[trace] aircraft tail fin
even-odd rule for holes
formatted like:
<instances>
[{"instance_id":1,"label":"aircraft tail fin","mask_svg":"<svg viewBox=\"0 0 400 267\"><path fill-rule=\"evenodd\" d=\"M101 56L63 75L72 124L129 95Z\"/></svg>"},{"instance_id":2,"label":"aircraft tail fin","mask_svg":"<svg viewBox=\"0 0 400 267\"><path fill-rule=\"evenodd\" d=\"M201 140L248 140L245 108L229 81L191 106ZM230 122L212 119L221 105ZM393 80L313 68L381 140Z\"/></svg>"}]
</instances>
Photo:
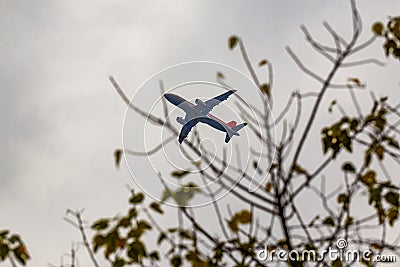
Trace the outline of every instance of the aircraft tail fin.
<instances>
[{"instance_id":1,"label":"aircraft tail fin","mask_svg":"<svg viewBox=\"0 0 400 267\"><path fill-rule=\"evenodd\" d=\"M236 135L240 135L237 132L241 129L247 125L247 123L243 123L235 126L230 128L234 131L228 131L226 135L225 142L226 143L228 143L232 137L232 136Z\"/></svg>"},{"instance_id":2,"label":"aircraft tail fin","mask_svg":"<svg viewBox=\"0 0 400 267\"><path fill-rule=\"evenodd\" d=\"M235 121L231 121L227 123L227 126L230 128L232 128L236 126L237 124L237 122Z\"/></svg>"}]
</instances>

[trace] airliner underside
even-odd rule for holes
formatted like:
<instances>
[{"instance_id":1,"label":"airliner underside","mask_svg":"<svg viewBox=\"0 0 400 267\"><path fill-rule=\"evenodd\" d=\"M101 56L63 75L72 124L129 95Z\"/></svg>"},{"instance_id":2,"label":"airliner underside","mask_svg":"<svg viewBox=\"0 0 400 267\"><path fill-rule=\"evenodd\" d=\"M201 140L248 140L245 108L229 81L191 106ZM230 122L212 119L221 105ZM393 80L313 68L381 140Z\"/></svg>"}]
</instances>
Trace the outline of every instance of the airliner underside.
<instances>
[{"instance_id":1,"label":"airliner underside","mask_svg":"<svg viewBox=\"0 0 400 267\"><path fill-rule=\"evenodd\" d=\"M188 135L192 128L200 122L208 125L218 130L226 133L225 141L227 144L234 135L239 136L238 131L247 125L247 123L238 124L234 121L226 123L220 119L210 114L210 111L216 106L223 101L228 99L230 95L236 92L236 90L231 90L220 95L208 100L204 102L202 100L198 99L195 100L195 105L183 98L175 94L169 93L164 94L164 97L170 102L181 109L186 113L185 118L181 117L176 118L177 122L183 125L178 140L180 144Z\"/></svg>"}]
</instances>

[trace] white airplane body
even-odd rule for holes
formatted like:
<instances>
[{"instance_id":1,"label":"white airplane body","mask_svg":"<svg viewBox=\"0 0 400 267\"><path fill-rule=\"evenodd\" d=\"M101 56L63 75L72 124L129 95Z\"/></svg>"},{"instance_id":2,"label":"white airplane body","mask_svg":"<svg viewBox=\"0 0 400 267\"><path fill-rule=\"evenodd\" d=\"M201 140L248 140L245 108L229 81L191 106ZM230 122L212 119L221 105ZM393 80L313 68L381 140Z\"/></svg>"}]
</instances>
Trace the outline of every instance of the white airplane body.
<instances>
[{"instance_id":1,"label":"white airplane body","mask_svg":"<svg viewBox=\"0 0 400 267\"><path fill-rule=\"evenodd\" d=\"M212 127L226 133L225 141L227 144L233 135L239 136L238 131L247 125L247 123L238 124L234 121L226 123L220 119L210 114L211 110L220 103L228 98L232 94L236 91L235 90L231 90L204 102L199 99L194 100L196 105L191 103L185 99L177 95L169 93L164 94L164 97L170 102L184 111L186 114L185 118L181 117L176 118L177 122L183 125L178 140L180 144L187 136L192 128L199 122L207 124Z\"/></svg>"}]
</instances>

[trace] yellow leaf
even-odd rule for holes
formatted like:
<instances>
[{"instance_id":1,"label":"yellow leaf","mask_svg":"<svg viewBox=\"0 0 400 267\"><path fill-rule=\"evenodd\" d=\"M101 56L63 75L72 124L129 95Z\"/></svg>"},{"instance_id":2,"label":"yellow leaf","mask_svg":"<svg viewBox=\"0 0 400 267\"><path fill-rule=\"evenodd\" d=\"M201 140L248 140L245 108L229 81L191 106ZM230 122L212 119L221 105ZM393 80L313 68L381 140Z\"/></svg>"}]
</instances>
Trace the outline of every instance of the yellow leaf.
<instances>
[{"instance_id":1,"label":"yellow leaf","mask_svg":"<svg viewBox=\"0 0 400 267\"><path fill-rule=\"evenodd\" d=\"M365 86L361 81L359 78L353 77L349 77L348 80L349 82L353 83L357 86L359 87L363 87Z\"/></svg>"},{"instance_id":2,"label":"yellow leaf","mask_svg":"<svg viewBox=\"0 0 400 267\"><path fill-rule=\"evenodd\" d=\"M384 27L382 23L380 22L375 22L372 27L373 34L374 32L377 35L381 35L379 36L383 35L384 31Z\"/></svg>"},{"instance_id":3,"label":"yellow leaf","mask_svg":"<svg viewBox=\"0 0 400 267\"><path fill-rule=\"evenodd\" d=\"M238 221L243 224L247 224L251 222L252 218L252 216L251 212L247 210L245 210L241 211L241 212L237 214Z\"/></svg>"},{"instance_id":4,"label":"yellow leaf","mask_svg":"<svg viewBox=\"0 0 400 267\"><path fill-rule=\"evenodd\" d=\"M360 177L360 179L363 183L369 187L371 187L376 184L376 173L373 171L371 170L367 172L367 173Z\"/></svg>"},{"instance_id":5,"label":"yellow leaf","mask_svg":"<svg viewBox=\"0 0 400 267\"><path fill-rule=\"evenodd\" d=\"M222 79L226 78L225 77L223 73L219 71L217 73L217 78Z\"/></svg>"},{"instance_id":6,"label":"yellow leaf","mask_svg":"<svg viewBox=\"0 0 400 267\"><path fill-rule=\"evenodd\" d=\"M382 160L383 160L384 154L384 148L380 145L376 148L375 152L379 159Z\"/></svg>"},{"instance_id":7,"label":"yellow leaf","mask_svg":"<svg viewBox=\"0 0 400 267\"><path fill-rule=\"evenodd\" d=\"M270 94L270 87L268 83L264 83L260 85L260 90L261 90L263 94L267 95L269 98Z\"/></svg>"},{"instance_id":8,"label":"yellow leaf","mask_svg":"<svg viewBox=\"0 0 400 267\"><path fill-rule=\"evenodd\" d=\"M235 36L237 35L233 35L229 37L228 42L229 47L231 50L236 47L237 44L239 40L239 37Z\"/></svg>"},{"instance_id":9,"label":"yellow leaf","mask_svg":"<svg viewBox=\"0 0 400 267\"><path fill-rule=\"evenodd\" d=\"M265 191L268 192L270 192L273 186L273 183L272 182L268 182L265 187Z\"/></svg>"},{"instance_id":10,"label":"yellow leaf","mask_svg":"<svg viewBox=\"0 0 400 267\"><path fill-rule=\"evenodd\" d=\"M269 63L268 62L266 59L262 59L264 60L261 60L258 64L259 67L263 66Z\"/></svg>"}]
</instances>

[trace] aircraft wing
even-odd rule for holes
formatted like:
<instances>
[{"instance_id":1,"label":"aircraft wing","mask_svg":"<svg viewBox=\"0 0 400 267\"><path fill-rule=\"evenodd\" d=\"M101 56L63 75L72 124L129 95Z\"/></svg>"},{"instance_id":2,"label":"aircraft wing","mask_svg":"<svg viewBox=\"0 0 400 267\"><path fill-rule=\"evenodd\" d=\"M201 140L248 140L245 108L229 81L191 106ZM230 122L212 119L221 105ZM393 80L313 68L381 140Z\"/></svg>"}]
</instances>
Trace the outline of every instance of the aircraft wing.
<instances>
[{"instance_id":1,"label":"aircraft wing","mask_svg":"<svg viewBox=\"0 0 400 267\"><path fill-rule=\"evenodd\" d=\"M216 106L222 102L228 99L228 97L232 94L236 92L236 90L231 90L227 92L226 92L211 99L204 102L209 109L210 112L215 106Z\"/></svg>"},{"instance_id":2,"label":"aircraft wing","mask_svg":"<svg viewBox=\"0 0 400 267\"><path fill-rule=\"evenodd\" d=\"M180 132L178 141L179 141L180 145L186 137L187 137L191 130L199 121L198 119L193 119L191 120L185 124L183 126Z\"/></svg>"}]
</instances>

